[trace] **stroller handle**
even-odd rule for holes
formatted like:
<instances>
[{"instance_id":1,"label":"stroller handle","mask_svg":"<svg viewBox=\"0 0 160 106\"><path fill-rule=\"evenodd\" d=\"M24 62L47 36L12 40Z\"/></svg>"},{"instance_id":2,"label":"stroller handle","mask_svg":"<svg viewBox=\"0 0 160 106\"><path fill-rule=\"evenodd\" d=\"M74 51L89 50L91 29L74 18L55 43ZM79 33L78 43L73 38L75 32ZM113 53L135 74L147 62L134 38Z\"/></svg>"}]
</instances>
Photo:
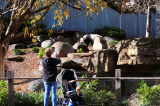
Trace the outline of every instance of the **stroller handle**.
<instances>
[{"instance_id":1,"label":"stroller handle","mask_svg":"<svg viewBox=\"0 0 160 106\"><path fill-rule=\"evenodd\" d=\"M82 79L78 80L72 80L68 82L71 83L78 81L85 81L89 82L91 80L87 79Z\"/></svg>"}]
</instances>

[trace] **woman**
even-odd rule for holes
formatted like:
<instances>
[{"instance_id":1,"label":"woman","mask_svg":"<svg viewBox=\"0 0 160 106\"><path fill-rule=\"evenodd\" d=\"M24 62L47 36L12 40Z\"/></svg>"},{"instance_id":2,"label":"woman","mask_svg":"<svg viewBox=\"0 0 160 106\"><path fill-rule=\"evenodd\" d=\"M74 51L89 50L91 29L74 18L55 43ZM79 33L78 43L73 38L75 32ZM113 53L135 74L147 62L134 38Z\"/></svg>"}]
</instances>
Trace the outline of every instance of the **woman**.
<instances>
[{"instance_id":1,"label":"woman","mask_svg":"<svg viewBox=\"0 0 160 106\"><path fill-rule=\"evenodd\" d=\"M57 104L57 99L56 94L57 84L56 80L57 72L57 66L60 62L61 64L61 61L59 57L51 48L48 48L45 50L46 58L42 59L43 73L43 77L45 89L44 105L44 106L48 106L50 91L51 88L52 96L52 106L56 106Z\"/></svg>"}]
</instances>

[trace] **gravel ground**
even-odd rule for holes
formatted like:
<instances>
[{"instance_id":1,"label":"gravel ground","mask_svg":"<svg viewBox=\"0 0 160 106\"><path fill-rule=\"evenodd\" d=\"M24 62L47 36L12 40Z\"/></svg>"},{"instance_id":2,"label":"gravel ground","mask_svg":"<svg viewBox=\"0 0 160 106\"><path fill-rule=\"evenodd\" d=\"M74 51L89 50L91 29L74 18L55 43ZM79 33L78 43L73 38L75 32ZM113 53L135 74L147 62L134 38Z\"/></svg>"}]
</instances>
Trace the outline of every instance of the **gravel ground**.
<instances>
[{"instance_id":1,"label":"gravel ground","mask_svg":"<svg viewBox=\"0 0 160 106\"><path fill-rule=\"evenodd\" d=\"M39 64L41 60L40 58L39 60L38 53L34 53L30 52L30 49L28 49L28 53L27 53L24 55L20 55L21 57L25 57L24 58L23 62L19 62L6 60L5 61L6 66L7 64L8 70L13 70L14 72L14 77L38 77L40 76L36 76L34 73L34 72L39 71ZM27 91L28 85L30 83L26 83L24 84L16 85L14 86L14 90L17 92ZM11 58L16 56L11 53L13 52L7 52L7 54L5 58ZM26 80L14 80L15 83L24 81ZM41 49L40 47L39 49Z\"/></svg>"}]
</instances>

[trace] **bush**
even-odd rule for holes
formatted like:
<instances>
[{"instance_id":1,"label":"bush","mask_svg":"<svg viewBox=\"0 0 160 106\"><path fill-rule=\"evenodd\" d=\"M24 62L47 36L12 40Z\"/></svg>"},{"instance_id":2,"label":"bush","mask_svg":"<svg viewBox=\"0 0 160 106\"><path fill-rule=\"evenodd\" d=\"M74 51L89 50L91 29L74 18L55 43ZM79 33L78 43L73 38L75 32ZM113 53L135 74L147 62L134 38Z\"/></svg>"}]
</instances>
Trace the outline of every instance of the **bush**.
<instances>
[{"instance_id":1,"label":"bush","mask_svg":"<svg viewBox=\"0 0 160 106\"><path fill-rule=\"evenodd\" d=\"M0 88L1 86L0 93L0 106L7 106L8 104L8 83L1 80L0 81ZM3 88L3 89L2 90L2 88Z\"/></svg>"},{"instance_id":2,"label":"bush","mask_svg":"<svg viewBox=\"0 0 160 106\"><path fill-rule=\"evenodd\" d=\"M26 50L17 49L14 49L13 52L14 55L21 55L25 54L28 50L24 49Z\"/></svg>"},{"instance_id":3,"label":"bush","mask_svg":"<svg viewBox=\"0 0 160 106\"><path fill-rule=\"evenodd\" d=\"M121 41L111 41L110 40L109 45L113 45L119 43Z\"/></svg>"},{"instance_id":4,"label":"bush","mask_svg":"<svg viewBox=\"0 0 160 106\"><path fill-rule=\"evenodd\" d=\"M89 82L89 89L87 89L87 84L84 85L83 89L81 89L81 91L84 95L85 99L87 102L87 104L91 105L95 104L93 105L103 105L101 106L105 105L103 106L111 105L114 99L115 99L115 95L109 91L108 93L106 90L104 90L96 91L97 84L99 83L98 80L98 79L94 80L93 80ZM84 84L82 83L84 82L80 82L80 85Z\"/></svg>"},{"instance_id":5,"label":"bush","mask_svg":"<svg viewBox=\"0 0 160 106\"><path fill-rule=\"evenodd\" d=\"M39 52L39 48L38 47L34 47L30 50L34 53L38 53Z\"/></svg>"},{"instance_id":6,"label":"bush","mask_svg":"<svg viewBox=\"0 0 160 106\"><path fill-rule=\"evenodd\" d=\"M98 34L102 36L106 36L106 35L110 28L107 26L102 27L104 28L98 28L94 29L94 33Z\"/></svg>"},{"instance_id":7,"label":"bush","mask_svg":"<svg viewBox=\"0 0 160 106\"><path fill-rule=\"evenodd\" d=\"M117 39L118 40L122 40L126 38L125 32L122 30L118 28L114 27L103 26L105 27L101 28L96 28L93 33L100 34L98 35L105 36L109 36Z\"/></svg>"},{"instance_id":8,"label":"bush","mask_svg":"<svg viewBox=\"0 0 160 106\"><path fill-rule=\"evenodd\" d=\"M46 47L41 49L41 52L40 50L38 54L39 58L42 58L45 53L45 49L48 48L50 48L52 46L50 45Z\"/></svg>"},{"instance_id":9,"label":"bush","mask_svg":"<svg viewBox=\"0 0 160 106\"><path fill-rule=\"evenodd\" d=\"M43 106L44 102L43 104L44 100L44 92L38 92L40 93L36 92L28 93L26 92L22 92L24 93L15 93L14 98L14 102L16 106L23 106L21 105L26 106ZM51 95L50 98L49 104L51 104Z\"/></svg>"},{"instance_id":10,"label":"bush","mask_svg":"<svg viewBox=\"0 0 160 106\"><path fill-rule=\"evenodd\" d=\"M146 82L143 81L145 80L140 80L142 81L138 83L138 86L141 87L137 89L137 93L142 96L139 98L141 106L159 106L160 104L160 85L156 85L149 87Z\"/></svg>"},{"instance_id":11,"label":"bush","mask_svg":"<svg viewBox=\"0 0 160 106\"><path fill-rule=\"evenodd\" d=\"M109 36L115 38L119 40L122 40L126 38L125 32L122 30L118 28L114 27L110 28L111 29L107 32L107 36Z\"/></svg>"}]
</instances>

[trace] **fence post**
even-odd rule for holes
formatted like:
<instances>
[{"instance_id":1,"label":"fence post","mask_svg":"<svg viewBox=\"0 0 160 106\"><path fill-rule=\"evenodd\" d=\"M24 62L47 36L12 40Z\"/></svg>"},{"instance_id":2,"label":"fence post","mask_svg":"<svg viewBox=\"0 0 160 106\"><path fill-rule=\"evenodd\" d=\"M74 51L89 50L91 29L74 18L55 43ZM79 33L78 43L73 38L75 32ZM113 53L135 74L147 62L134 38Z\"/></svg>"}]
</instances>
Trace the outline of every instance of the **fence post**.
<instances>
[{"instance_id":1,"label":"fence post","mask_svg":"<svg viewBox=\"0 0 160 106\"><path fill-rule=\"evenodd\" d=\"M119 79L115 79L115 84L116 98L116 106L121 106L121 80ZM117 78L121 77L121 69L116 69L115 72L115 78L116 78L119 77Z\"/></svg>"},{"instance_id":2,"label":"fence post","mask_svg":"<svg viewBox=\"0 0 160 106\"><path fill-rule=\"evenodd\" d=\"M14 87L13 83L13 79L14 75L13 77L13 71L12 70L8 70L8 85L9 99L9 106L13 106L14 104L13 100L14 102L13 98L14 94L13 93Z\"/></svg>"}]
</instances>

